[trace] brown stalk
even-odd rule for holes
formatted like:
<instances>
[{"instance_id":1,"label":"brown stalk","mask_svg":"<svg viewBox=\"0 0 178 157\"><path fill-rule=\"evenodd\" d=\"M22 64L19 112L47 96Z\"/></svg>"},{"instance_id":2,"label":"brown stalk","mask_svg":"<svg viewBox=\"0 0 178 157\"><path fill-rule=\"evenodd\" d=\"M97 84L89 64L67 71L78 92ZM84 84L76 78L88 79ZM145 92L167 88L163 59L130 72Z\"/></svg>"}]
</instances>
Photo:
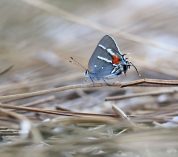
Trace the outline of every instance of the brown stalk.
<instances>
[{"instance_id":1,"label":"brown stalk","mask_svg":"<svg viewBox=\"0 0 178 157\"><path fill-rule=\"evenodd\" d=\"M174 89L170 90L161 91L149 92L145 92L133 94L120 96L114 96L106 97L105 100L106 101L120 100L132 98L136 97L151 96L155 96L163 94L174 94L178 92L178 90L177 89Z\"/></svg>"},{"instance_id":2,"label":"brown stalk","mask_svg":"<svg viewBox=\"0 0 178 157\"><path fill-rule=\"evenodd\" d=\"M3 104L0 104L0 108L14 109L18 110L22 110L27 111L40 113L51 114L57 115L68 116L90 116L105 117L115 117L115 115L113 114L101 114L85 113L78 112L66 111L53 110L49 110L38 108L30 107L18 106Z\"/></svg>"},{"instance_id":3,"label":"brown stalk","mask_svg":"<svg viewBox=\"0 0 178 157\"><path fill-rule=\"evenodd\" d=\"M94 83L83 84L69 85L56 88L49 89L33 92L29 93L25 93L12 95L0 96L0 100L9 100L20 99L37 96L54 93L56 92L60 92L68 90L84 89L91 88L108 87L120 87L118 88L131 87L142 86L146 87L147 86L151 87L166 86L178 86L178 80L169 80L151 79L138 79L140 80L136 80L128 82L117 82L107 85L109 84L103 83Z\"/></svg>"}]
</instances>

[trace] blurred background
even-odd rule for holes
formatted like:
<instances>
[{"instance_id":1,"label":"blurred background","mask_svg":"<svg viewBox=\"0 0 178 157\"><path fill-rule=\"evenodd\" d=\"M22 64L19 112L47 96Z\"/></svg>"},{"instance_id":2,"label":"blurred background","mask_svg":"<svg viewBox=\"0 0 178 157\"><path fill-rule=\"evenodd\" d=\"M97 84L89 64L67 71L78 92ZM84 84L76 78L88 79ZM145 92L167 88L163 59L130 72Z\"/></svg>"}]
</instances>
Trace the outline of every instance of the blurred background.
<instances>
[{"instance_id":1,"label":"blurred background","mask_svg":"<svg viewBox=\"0 0 178 157\"><path fill-rule=\"evenodd\" d=\"M113 0L109 1L105 0L94 0L88 1L76 0L75 2L62 0L47 0L41 1L37 0L0 0L0 14L1 18L0 25L0 46L1 68L3 69L9 65L14 65L13 75L16 75L20 81L30 81L31 83L35 80L46 79L52 80L54 77L59 78L74 74L83 78L83 69L69 62L71 56L73 57L86 67L89 59L95 48L97 43L105 34L109 34L114 37L123 53L127 53L128 58L135 63L139 70L147 76L159 77L158 73L161 74L160 78L177 78L177 57L178 53L177 44L177 24L178 18L177 9L178 5L176 1L172 0L168 1L137 1L137 3L131 1ZM135 75L132 69L127 75Z\"/></svg>"},{"instance_id":2,"label":"blurred background","mask_svg":"<svg viewBox=\"0 0 178 157\"><path fill-rule=\"evenodd\" d=\"M111 35L117 42L122 52L127 54L127 56L136 66L144 78L171 79L178 79L178 49L177 45L178 41L178 2L175 0L164 1L160 0L139 0L135 1L115 0L35 0L0 0L0 72L13 64L13 68L7 73L0 76L0 94L5 95L23 93L78 83L85 83L84 70L79 66L74 63L70 63L70 57L74 58L87 68L88 61L100 39L107 34ZM110 88L109 89L85 90L68 91L51 95L30 98L10 101L3 101L1 102L16 105L23 105L30 106L29 103L46 98L46 101L35 107L54 109L57 107L62 107L76 111L100 113L112 113L111 104L113 103L124 109L127 113L132 113L130 106L134 106L153 110L159 108L161 104L167 102L174 98L172 96L162 95L158 97L139 98L135 98L131 100L126 100L111 102L103 102L106 96L127 94L137 92L154 91L155 88L114 89ZM134 80L140 78L132 67L128 72L126 77L121 76L115 80L119 81ZM35 119L33 113L25 113L31 120ZM47 117L43 115L40 120L44 120L52 116ZM139 112L134 111L134 114Z\"/></svg>"},{"instance_id":3,"label":"blurred background","mask_svg":"<svg viewBox=\"0 0 178 157\"><path fill-rule=\"evenodd\" d=\"M81 64L87 68L88 61L96 46L100 39L106 34L113 36L118 44L122 52L127 54L127 56L137 67L143 77L148 78L173 79L177 79L178 75L177 73L178 69L177 62L178 55L177 40L178 31L177 27L178 17L178 4L175 0L165 1L137 1L137 3L131 1L113 0L109 1L105 0L93 0L87 1L77 0L73 1L57 0L0 0L0 14L1 18L0 25L0 57L1 71L12 65L14 66L10 72L0 77L1 91L2 94L14 94L39 90L48 88L77 83L85 83L84 70L79 66L74 63L69 63L70 57L74 57ZM135 70L131 68L128 72L126 77L122 76L116 79L120 81L137 79L138 77Z\"/></svg>"}]
</instances>

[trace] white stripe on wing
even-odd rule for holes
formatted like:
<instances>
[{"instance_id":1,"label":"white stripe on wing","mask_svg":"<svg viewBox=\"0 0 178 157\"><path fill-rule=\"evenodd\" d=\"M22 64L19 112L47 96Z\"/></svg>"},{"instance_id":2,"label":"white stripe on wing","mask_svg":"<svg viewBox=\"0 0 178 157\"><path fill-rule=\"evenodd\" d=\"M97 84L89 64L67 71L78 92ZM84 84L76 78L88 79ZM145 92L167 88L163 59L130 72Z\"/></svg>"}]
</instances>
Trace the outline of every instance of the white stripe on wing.
<instances>
[{"instance_id":1,"label":"white stripe on wing","mask_svg":"<svg viewBox=\"0 0 178 157\"><path fill-rule=\"evenodd\" d=\"M106 58L99 56L97 56L97 58L104 61L108 63L112 63L112 61Z\"/></svg>"},{"instance_id":2,"label":"white stripe on wing","mask_svg":"<svg viewBox=\"0 0 178 157\"><path fill-rule=\"evenodd\" d=\"M106 50L106 47L100 44L98 46L105 50Z\"/></svg>"}]
</instances>

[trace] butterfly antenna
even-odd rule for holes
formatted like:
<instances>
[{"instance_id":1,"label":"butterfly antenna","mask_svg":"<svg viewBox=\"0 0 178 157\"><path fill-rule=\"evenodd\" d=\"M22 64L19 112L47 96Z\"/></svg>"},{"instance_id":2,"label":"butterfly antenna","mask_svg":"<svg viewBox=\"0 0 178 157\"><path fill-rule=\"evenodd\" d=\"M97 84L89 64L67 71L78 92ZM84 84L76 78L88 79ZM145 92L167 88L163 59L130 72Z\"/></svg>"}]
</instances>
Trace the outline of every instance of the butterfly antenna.
<instances>
[{"instance_id":1,"label":"butterfly antenna","mask_svg":"<svg viewBox=\"0 0 178 157\"><path fill-rule=\"evenodd\" d=\"M68 62L72 62L73 61L75 64L79 65L83 70L87 71L87 69L85 67L72 57L70 57L71 60L73 60Z\"/></svg>"},{"instance_id":2,"label":"butterfly antenna","mask_svg":"<svg viewBox=\"0 0 178 157\"><path fill-rule=\"evenodd\" d=\"M135 65L131 62L128 63L132 64L130 65L134 67L136 71L139 76L139 77L143 77L142 76L139 72Z\"/></svg>"}]
</instances>

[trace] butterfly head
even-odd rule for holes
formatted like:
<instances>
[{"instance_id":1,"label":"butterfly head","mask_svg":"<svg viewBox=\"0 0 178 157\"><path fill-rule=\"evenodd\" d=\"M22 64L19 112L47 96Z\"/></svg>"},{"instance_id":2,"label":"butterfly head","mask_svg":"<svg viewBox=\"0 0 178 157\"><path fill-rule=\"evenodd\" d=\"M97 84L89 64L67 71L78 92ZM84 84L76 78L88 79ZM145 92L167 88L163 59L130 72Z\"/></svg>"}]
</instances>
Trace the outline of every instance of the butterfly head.
<instances>
[{"instance_id":1,"label":"butterfly head","mask_svg":"<svg viewBox=\"0 0 178 157\"><path fill-rule=\"evenodd\" d=\"M137 68L132 62L128 61L128 58L125 58L125 55L127 54L123 54L122 56L123 60L124 61L122 65L124 74L126 75L127 70L130 69L131 65L136 71L137 73L141 78L141 74L139 73Z\"/></svg>"},{"instance_id":2,"label":"butterfly head","mask_svg":"<svg viewBox=\"0 0 178 157\"><path fill-rule=\"evenodd\" d=\"M125 55L124 53L121 57L122 59L122 65L121 63L123 72L126 76L126 73L128 69L129 69L131 65L129 63L128 58L125 58L126 53Z\"/></svg>"}]
</instances>

